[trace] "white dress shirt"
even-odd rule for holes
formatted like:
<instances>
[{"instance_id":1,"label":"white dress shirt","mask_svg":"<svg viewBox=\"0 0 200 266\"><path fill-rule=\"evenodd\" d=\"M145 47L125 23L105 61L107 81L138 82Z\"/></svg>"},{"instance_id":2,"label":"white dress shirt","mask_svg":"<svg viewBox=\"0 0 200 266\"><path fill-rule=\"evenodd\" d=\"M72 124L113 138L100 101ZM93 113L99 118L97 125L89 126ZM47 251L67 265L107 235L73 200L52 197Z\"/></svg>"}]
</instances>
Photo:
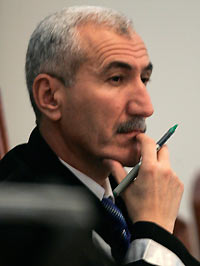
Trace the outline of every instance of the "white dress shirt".
<instances>
[{"instance_id":1,"label":"white dress shirt","mask_svg":"<svg viewBox=\"0 0 200 266\"><path fill-rule=\"evenodd\" d=\"M144 259L143 260L149 263L154 264L161 266L184 266L184 265L177 255L170 250L158 243L151 239L137 239L131 242L131 243L124 262L128 263ZM94 195L101 200L105 197L110 197L110 196L114 199L110 183L109 178L106 178L105 182L103 187L97 183L91 178L86 175L73 167L59 158L62 163L80 180L83 184L91 190ZM110 246L93 230L93 241L96 246L104 252L110 257L112 258Z\"/></svg>"}]
</instances>

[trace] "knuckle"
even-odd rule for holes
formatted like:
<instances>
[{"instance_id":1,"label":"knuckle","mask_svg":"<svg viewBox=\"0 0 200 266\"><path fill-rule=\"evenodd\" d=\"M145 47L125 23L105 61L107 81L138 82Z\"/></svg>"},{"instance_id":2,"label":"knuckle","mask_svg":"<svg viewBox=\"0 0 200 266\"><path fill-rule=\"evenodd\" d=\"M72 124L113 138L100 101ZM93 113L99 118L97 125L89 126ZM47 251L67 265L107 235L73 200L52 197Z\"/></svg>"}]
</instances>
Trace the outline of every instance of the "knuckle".
<instances>
[{"instance_id":1,"label":"knuckle","mask_svg":"<svg viewBox=\"0 0 200 266\"><path fill-rule=\"evenodd\" d=\"M183 193L184 189L184 183L179 179L178 175L174 172L173 171L173 175L176 182L177 186L179 190L179 191Z\"/></svg>"},{"instance_id":2,"label":"knuckle","mask_svg":"<svg viewBox=\"0 0 200 266\"><path fill-rule=\"evenodd\" d=\"M148 172L148 175L152 176L155 175L156 171L157 171L157 167L156 163L151 163L153 162L150 163L145 165L144 170L147 174Z\"/></svg>"},{"instance_id":3,"label":"knuckle","mask_svg":"<svg viewBox=\"0 0 200 266\"><path fill-rule=\"evenodd\" d=\"M185 191L184 190L184 186L183 181L182 183L179 179L179 187L181 192Z\"/></svg>"},{"instance_id":4,"label":"knuckle","mask_svg":"<svg viewBox=\"0 0 200 266\"><path fill-rule=\"evenodd\" d=\"M173 172L171 168L169 167L162 167L162 165L160 170L162 174L162 176L166 179L171 179L173 176Z\"/></svg>"},{"instance_id":5,"label":"knuckle","mask_svg":"<svg viewBox=\"0 0 200 266\"><path fill-rule=\"evenodd\" d=\"M173 177L173 172L171 168L167 168L165 169L164 170L164 175L169 178Z\"/></svg>"}]
</instances>

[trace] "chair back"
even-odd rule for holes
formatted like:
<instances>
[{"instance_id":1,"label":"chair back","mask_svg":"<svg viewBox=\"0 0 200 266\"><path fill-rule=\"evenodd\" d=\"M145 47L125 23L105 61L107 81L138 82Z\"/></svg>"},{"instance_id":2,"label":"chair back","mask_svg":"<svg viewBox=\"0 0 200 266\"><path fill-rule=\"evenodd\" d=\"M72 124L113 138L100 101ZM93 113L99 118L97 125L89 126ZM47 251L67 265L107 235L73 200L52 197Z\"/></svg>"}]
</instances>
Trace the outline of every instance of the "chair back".
<instances>
[{"instance_id":1,"label":"chair back","mask_svg":"<svg viewBox=\"0 0 200 266\"><path fill-rule=\"evenodd\" d=\"M190 234L189 226L185 220L181 217L178 217L176 220L174 228L174 234L184 245L188 250L190 253L191 251Z\"/></svg>"},{"instance_id":2,"label":"chair back","mask_svg":"<svg viewBox=\"0 0 200 266\"><path fill-rule=\"evenodd\" d=\"M6 129L4 117L2 101L1 96L1 89L0 92L0 160L8 150L8 142Z\"/></svg>"},{"instance_id":3,"label":"chair back","mask_svg":"<svg viewBox=\"0 0 200 266\"><path fill-rule=\"evenodd\" d=\"M199 245L200 247L200 172L199 172L196 177L194 184L193 193L193 208L195 221L197 229L198 239Z\"/></svg>"}]
</instances>

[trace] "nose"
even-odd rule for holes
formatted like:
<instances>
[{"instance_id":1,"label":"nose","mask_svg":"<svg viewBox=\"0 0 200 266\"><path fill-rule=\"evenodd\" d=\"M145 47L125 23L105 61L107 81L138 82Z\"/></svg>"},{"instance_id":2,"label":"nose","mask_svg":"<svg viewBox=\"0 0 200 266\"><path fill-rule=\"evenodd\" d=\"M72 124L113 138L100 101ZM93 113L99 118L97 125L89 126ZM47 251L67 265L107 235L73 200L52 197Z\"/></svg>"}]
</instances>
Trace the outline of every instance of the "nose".
<instances>
[{"instance_id":1,"label":"nose","mask_svg":"<svg viewBox=\"0 0 200 266\"><path fill-rule=\"evenodd\" d=\"M154 110L151 100L150 96L145 85L143 83L135 89L132 89L132 94L130 98L129 99L127 106L127 111L128 115L133 116L137 115L140 116L145 117L143 118L149 117L153 114Z\"/></svg>"}]
</instances>

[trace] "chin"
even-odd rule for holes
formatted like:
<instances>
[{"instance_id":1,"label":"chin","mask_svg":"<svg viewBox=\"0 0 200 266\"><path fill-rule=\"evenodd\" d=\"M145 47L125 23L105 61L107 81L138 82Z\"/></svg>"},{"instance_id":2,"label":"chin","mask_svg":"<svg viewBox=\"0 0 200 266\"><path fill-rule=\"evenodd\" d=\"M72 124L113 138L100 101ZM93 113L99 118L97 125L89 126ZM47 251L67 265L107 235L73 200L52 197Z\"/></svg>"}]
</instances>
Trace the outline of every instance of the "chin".
<instances>
[{"instance_id":1,"label":"chin","mask_svg":"<svg viewBox=\"0 0 200 266\"><path fill-rule=\"evenodd\" d=\"M103 158L114 160L120 162L123 166L128 167L132 167L136 165L139 161L141 156L141 152L139 144L136 141L133 145L118 147L112 147L112 150L109 146L109 149L105 151L102 157Z\"/></svg>"},{"instance_id":2,"label":"chin","mask_svg":"<svg viewBox=\"0 0 200 266\"><path fill-rule=\"evenodd\" d=\"M140 161L141 155L140 149L138 146L137 149L132 150L125 154L124 155L124 156L120 158L122 160L120 160L123 166L128 167L133 167Z\"/></svg>"},{"instance_id":3,"label":"chin","mask_svg":"<svg viewBox=\"0 0 200 266\"><path fill-rule=\"evenodd\" d=\"M111 159L113 159L118 161L125 167L134 167L140 160L140 153L134 153L134 156L132 152L130 156L130 152L129 154L121 154L121 156L117 156Z\"/></svg>"},{"instance_id":4,"label":"chin","mask_svg":"<svg viewBox=\"0 0 200 266\"><path fill-rule=\"evenodd\" d=\"M131 159L128 160L122 160L121 163L124 167L133 167L139 162L140 158L136 159L137 158L133 159L129 160Z\"/></svg>"}]
</instances>

